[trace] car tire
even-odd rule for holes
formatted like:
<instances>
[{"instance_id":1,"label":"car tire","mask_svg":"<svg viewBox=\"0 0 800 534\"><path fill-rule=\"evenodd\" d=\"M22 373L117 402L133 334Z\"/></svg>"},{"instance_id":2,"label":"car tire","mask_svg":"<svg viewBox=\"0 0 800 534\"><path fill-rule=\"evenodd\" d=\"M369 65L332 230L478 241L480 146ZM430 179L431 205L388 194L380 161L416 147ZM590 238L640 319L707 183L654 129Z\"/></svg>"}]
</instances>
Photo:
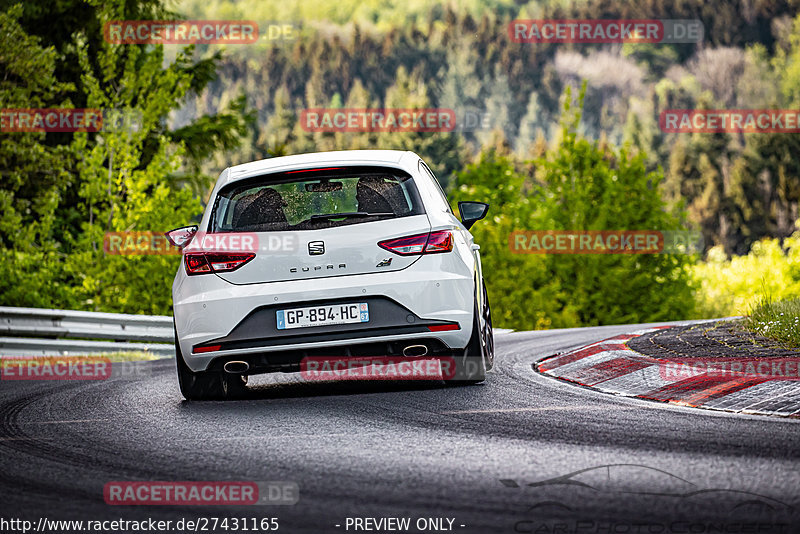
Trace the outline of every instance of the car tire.
<instances>
[{"instance_id":1,"label":"car tire","mask_svg":"<svg viewBox=\"0 0 800 534\"><path fill-rule=\"evenodd\" d=\"M485 360L486 372L492 369L494 365L494 359L495 353L492 321L491 312L488 296L485 284L483 286L483 295L484 299L483 316L485 328L483 333L484 337L485 355Z\"/></svg>"},{"instance_id":2,"label":"car tire","mask_svg":"<svg viewBox=\"0 0 800 534\"><path fill-rule=\"evenodd\" d=\"M243 375L236 375L213 371L206 371L194 372L186 364L179 346L176 334L175 345L177 372L180 391L186 400L222 400L242 397L247 392L246 379Z\"/></svg>"},{"instance_id":3,"label":"car tire","mask_svg":"<svg viewBox=\"0 0 800 534\"><path fill-rule=\"evenodd\" d=\"M454 385L461 385L476 384L484 381L486 377L487 365L487 347L485 342L486 328L482 329L479 318L483 312L479 312L477 298L474 306L472 334L468 343L464 350L454 356L455 364L455 374L448 382ZM489 335L493 348L493 339L489 329ZM489 307L487 301L485 307Z\"/></svg>"}]
</instances>

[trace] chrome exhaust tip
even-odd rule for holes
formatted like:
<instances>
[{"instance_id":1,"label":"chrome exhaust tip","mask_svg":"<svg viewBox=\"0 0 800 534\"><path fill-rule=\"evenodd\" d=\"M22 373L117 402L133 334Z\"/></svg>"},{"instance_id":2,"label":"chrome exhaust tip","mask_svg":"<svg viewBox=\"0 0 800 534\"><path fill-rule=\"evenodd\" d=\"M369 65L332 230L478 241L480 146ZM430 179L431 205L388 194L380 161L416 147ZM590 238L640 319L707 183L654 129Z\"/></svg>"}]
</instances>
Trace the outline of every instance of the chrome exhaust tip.
<instances>
[{"instance_id":1,"label":"chrome exhaust tip","mask_svg":"<svg viewBox=\"0 0 800 534\"><path fill-rule=\"evenodd\" d=\"M232 374L241 374L246 373L249 369L249 363L242 361L229 361L224 364L223 368L225 372Z\"/></svg>"},{"instance_id":2,"label":"chrome exhaust tip","mask_svg":"<svg viewBox=\"0 0 800 534\"><path fill-rule=\"evenodd\" d=\"M427 346L423 345L411 345L404 348L402 352L403 356L408 357L413 357L424 356L427 354L428 350Z\"/></svg>"}]
</instances>

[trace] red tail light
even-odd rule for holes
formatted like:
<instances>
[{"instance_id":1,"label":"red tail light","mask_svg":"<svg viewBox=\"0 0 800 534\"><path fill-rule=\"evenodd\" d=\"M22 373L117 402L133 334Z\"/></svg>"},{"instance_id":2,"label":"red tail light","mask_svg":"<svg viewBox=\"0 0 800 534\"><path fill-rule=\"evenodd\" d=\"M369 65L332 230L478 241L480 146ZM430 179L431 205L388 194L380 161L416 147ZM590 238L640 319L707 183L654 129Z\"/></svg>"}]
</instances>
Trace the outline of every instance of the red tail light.
<instances>
[{"instance_id":1,"label":"red tail light","mask_svg":"<svg viewBox=\"0 0 800 534\"><path fill-rule=\"evenodd\" d=\"M389 240L379 242L377 245L384 249L402 256L418 255L448 252L453 251L453 237L450 231L440 231L415 235Z\"/></svg>"},{"instance_id":2,"label":"red tail light","mask_svg":"<svg viewBox=\"0 0 800 534\"><path fill-rule=\"evenodd\" d=\"M440 231L438 232L434 232L429 235L427 244L425 248L425 254L448 252L453 251L453 237L451 231Z\"/></svg>"},{"instance_id":3,"label":"red tail light","mask_svg":"<svg viewBox=\"0 0 800 534\"><path fill-rule=\"evenodd\" d=\"M184 258L187 275L194 275L225 272L229 272L237 269L249 262L256 256L254 253L185 253Z\"/></svg>"}]
</instances>

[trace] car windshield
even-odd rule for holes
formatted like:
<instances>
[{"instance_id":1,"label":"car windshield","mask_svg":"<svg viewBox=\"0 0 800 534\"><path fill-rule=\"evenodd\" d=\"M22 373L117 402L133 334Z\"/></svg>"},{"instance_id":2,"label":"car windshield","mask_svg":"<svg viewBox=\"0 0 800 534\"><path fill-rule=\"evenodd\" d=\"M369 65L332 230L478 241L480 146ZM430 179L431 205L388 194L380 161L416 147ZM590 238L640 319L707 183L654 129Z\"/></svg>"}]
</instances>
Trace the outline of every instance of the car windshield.
<instances>
[{"instance_id":1,"label":"car windshield","mask_svg":"<svg viewBox=\"0 0 800 534\"><path fill-rule=\"evenodd\" d=\"M348 225L422 214L424 210L411 176L397 169L368 167L360 168L295 171L266 175L229 186L218 194L211 224L212 232L254 232L308 230Z\"/></svg>"}]
</instances>

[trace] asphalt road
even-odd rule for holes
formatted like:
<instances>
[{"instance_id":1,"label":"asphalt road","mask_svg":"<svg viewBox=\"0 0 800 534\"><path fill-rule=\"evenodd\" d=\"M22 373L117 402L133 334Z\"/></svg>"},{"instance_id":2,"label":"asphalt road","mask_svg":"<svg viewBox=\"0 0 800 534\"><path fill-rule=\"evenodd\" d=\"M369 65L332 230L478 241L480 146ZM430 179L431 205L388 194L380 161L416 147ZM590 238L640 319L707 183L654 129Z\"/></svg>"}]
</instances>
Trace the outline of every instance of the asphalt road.
<instances>
[{"instance_id":1,"label":"asphalt road","mask_svg":"<svg viewBox=\"0 0 800 534\"><path fill-rule=\"evenodd\" d=\"M800 532L800 428L797 421L709 412L605 395L534 374L531 364L542 357L646 326L640 325L497 334L497 366L483 385L450 388L430 383L349 382L308 384L291 375L265 377L253 384L249 400L188 404L179 394L172 360L146 363L146 376L94 381L2 381L0 390L0 519L127 519L278 518L279 532L392 532L347 528L349 518L410 517L409 532L442 530L416 528L418 518L452 518L452 532L614 533L619 532ZM108 481L292 481L299 486L299 501L292 506L111 506L104 502L103 489Z\"/></svg>"}]
</instances>

